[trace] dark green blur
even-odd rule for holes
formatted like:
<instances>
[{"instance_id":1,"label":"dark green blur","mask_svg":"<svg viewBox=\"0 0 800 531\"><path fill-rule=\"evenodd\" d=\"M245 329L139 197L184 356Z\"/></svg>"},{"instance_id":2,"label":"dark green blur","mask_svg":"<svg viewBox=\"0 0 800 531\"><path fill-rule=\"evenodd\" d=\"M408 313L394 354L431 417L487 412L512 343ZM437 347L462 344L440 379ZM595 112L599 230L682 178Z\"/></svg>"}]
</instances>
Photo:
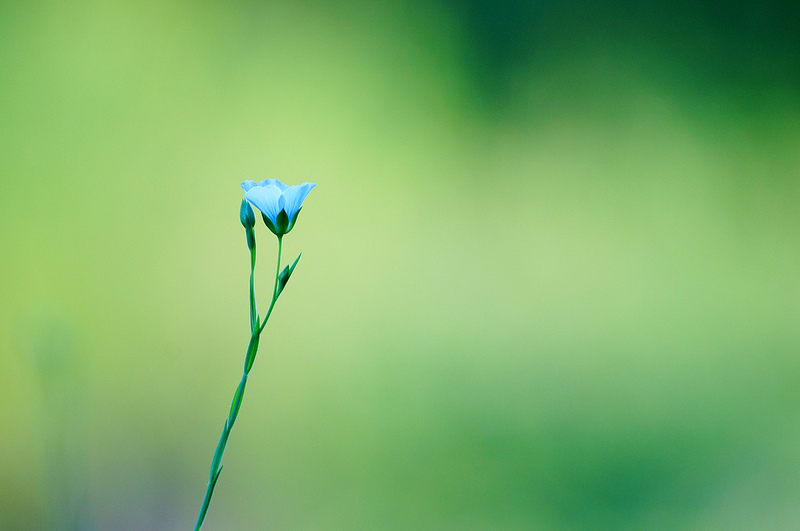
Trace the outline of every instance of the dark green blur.
<instances>
[{"instance_id":1,"label":"dark green blur","mask_svg":"<svg viewBox=\"0 0 800 531\"><path fill-rule=\"evenodd\" d=\"M242 369L247 340L249 252L238 216L244 179L318 183L284 244L284 264L304 253L266 329L204 530L800 530L800 25L797 3L711 2L464 2L48 1L0 2L0 530L184 530L192 527L202 500L210 459ZM262 301L271 291L277 240L258 219L257 290Z\"/></svg>"}]
</instances>

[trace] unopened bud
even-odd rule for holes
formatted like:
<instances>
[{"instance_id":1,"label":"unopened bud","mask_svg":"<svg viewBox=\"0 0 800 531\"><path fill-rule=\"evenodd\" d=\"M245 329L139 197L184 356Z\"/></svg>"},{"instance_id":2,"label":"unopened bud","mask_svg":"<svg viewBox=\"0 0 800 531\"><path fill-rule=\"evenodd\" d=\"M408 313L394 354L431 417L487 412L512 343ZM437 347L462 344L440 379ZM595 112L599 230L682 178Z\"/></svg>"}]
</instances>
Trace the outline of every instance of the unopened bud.
<instances>
[{"instance_id":1,"label":"unopened bud","mask_svg":"<svg viewBox=\"0 0 800 531\"><path fill-rule=\"evenodd\" d=\"M255 217L254 212L252 208L247 200L243 199L240 209L240 220L245 229L250 229L254 228L255 224Z\"/></svg>"}]
</instances>

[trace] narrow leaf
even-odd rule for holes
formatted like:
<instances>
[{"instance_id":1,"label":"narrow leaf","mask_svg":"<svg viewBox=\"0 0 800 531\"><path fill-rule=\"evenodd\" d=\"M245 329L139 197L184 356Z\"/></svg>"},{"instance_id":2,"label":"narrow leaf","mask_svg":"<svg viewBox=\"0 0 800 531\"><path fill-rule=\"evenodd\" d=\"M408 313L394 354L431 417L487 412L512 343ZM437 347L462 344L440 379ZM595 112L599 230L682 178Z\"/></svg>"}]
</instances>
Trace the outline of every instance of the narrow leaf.
<instances>
[{"instance_id":1,"label":"narrow leaf","mask_svg":"<svg viewBox=\"0 0 800 531\"><path fill-rule=\"evenodd\" d=\"M260 335L258 329L251 335L251 338L247 350L244 371L247 375L250 371L254 362L255 357L257 353Z\"/></svg>"},{"instance_id":2,"label":"narrow leaf","mask_svg":"<svg viewBox=\"0 0 800 531\"><path fill-rule=\"evenodd\" d=\"M291 265L287 265L279 275L279 282L277 291L278 295L282 292L289 280L302 254L301 252Z\"/></svg>"}]
</instances>

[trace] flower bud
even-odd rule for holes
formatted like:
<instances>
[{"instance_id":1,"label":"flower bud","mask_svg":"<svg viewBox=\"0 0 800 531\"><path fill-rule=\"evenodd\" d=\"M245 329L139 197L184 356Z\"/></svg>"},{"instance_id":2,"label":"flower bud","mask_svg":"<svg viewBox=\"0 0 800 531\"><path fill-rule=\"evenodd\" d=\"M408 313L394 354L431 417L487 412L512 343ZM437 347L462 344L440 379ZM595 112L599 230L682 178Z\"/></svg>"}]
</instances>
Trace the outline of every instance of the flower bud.
<instances>
[{"instance_id":1,"label":"flower bud","mask_svg":"<svg viewBox=\"0 0 800 531\"><path fill-rule=\"evenodd\" d=\"M254 228L255 224L255 219L254 212L252 208L247 200L243 199L240 209L240 220L245 229L250 229Z\"/></svg>"},{"instance_id":2,"label":"flower bud","mask_svg":"<svg viewBox=\"0 0 800 531\"><path fill-rule=\"evenodd\" d=\"M254 231L255 221L255 217L254 212L247 200L243 199L240 209L240 221L244 227L246 232L247 245L249 250L252 251L255 249L255 235Z\"/></svg>"}]
</instances>

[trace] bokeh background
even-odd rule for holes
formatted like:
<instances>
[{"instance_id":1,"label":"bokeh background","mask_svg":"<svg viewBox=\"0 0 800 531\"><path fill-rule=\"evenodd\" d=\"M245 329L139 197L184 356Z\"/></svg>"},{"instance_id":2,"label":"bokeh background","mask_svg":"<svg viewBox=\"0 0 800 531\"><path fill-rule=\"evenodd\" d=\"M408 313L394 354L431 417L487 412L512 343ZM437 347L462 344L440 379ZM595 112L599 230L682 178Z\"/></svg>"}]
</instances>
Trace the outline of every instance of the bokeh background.
<instances>
[{"instance_id":1,"label":"bokeh background","mask_svg":"<svg viewBox=\"0 0 800 531\"><path fill-rule=\"evenodd\" d=\"M223 530L800 530L800 9L796 2L698 1L296 1L33 0L0 4L0 530L189 530L197 515L213 451L241 370L248 333L248 256L238 214L243 179L318 182L285 246L285 260L304 255L266 331L204 529ZM259 225L259 291L264 305L275 255L274 237Z\"/></svg>"}]
</instances>

